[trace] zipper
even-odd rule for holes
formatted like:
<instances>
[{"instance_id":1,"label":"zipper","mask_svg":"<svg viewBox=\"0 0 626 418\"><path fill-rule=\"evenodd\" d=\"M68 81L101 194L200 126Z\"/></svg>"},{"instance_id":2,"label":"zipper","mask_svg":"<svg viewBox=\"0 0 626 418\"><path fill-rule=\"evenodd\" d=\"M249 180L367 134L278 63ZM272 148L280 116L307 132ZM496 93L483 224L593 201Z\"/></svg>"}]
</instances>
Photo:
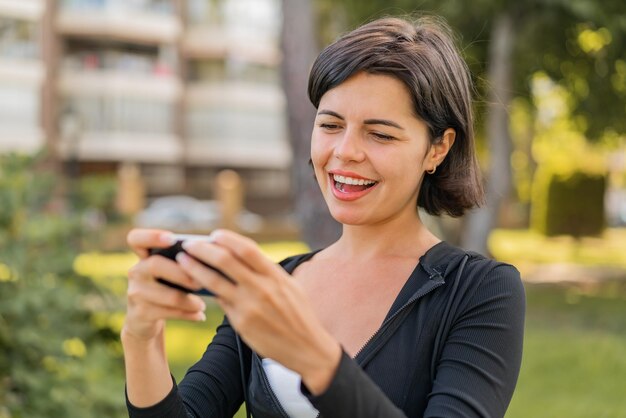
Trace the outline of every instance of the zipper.
<instances>
[{"instance_id":1,"label":"zipper","mask_svg":"<svg viewBox=\"0 0 626 418\"><path fill-rule=\"evenodd\" d=\"M386 330L393 320L397 318L400 314L411 306L419 299L425 296L444 284L445 282L440 272L434 269L429 276L430 281L416 292L408 301L381 324L374 334L370 336L354 356L355 360L365 349L369 344L385 330ZM319 412L316 418L322 416Z\"/></svg>"},{"instance_id":2,"label":"zipper","mask_svg":"<svg viewBox=\"0 0 626 418\"><path fill-rule=\"evenodd\" d=\"M383 323L376 331L363 345L354 356L355 360L373 340L384 331L395 318L405 310L407 309L419 299L438 288L445 283L440 273L436 269L429 277L430 282L417 291L408 301L388 318ZM439 279L436 282L435 279Z\"/></svg>"}]
</instances>

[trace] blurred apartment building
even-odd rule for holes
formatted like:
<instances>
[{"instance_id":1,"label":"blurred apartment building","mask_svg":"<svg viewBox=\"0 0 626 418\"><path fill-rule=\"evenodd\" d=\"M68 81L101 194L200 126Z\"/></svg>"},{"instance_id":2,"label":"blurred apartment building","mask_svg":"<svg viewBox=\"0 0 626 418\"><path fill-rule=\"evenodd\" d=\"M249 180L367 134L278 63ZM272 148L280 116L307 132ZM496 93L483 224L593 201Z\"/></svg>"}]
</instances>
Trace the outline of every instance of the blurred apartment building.
<instances>
[{"instance_id":1,"label":"blurred apartment building","mask_svg":"<svg viewBox=\"0 0 626 418\"><path fill-rule=\"evenodd\" d=\"M242 175L247 192L247 205L260 206L283 205L288 197L291 154L287 136L284 95L281 88L279 38L281 18L280 0L0 0L0 152L34 152L46 145L67 173L117 173L121 166L138 168L149 196L187 194L202 198L211 197L214 178L222 168L234 168Z\"/></svg>"}]
</instances>

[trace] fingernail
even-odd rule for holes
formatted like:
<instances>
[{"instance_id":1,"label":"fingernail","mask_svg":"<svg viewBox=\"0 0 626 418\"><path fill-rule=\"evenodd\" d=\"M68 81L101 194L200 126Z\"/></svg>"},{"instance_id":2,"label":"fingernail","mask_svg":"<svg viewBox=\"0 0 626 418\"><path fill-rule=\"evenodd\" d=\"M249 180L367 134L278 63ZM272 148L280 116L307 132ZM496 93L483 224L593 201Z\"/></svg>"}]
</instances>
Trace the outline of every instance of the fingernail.
<instances>
[{"instance_id":1,"label":"fingernail","mask_svg":"<svg viewBox=\"0 0 626 418\"><path fill-rule=\"evenodd\" d=\"M217 240L217 239L221 233L220 230L215 230L211 232L208 237L209 237L210 242L216 242Z\"/></svg>"},{"instance_id":2,"label":"fingernail","mask_svg":"<svg viewBox=\"0 0 626 418\"><path fill-rule=\"evenodd\" d=\"M164 233L160 235L160 240L163 244L168 245L174 245L176 242L177 241L175 235L171 233Z\"/></svg>"},{"instance_id":3,"label":"fingernail","mask_svg":"<svg viewBox=\"0 0 626 418\"><path fill-rule=\"evenodd\" d=\"M206 321L206 316L204 312L201 312L200 316L200 320L198 320L202 322Z\"/></svg>"},{"instance_id":4,"label":"fingernail","mask_svg":"<svg viewBox=\"0 0 626 418\"><path fill-rule=\"evenodd\" d=\"M178 252L176 255L176 261L181 264L184 264L188 262L188 256L183 252Z\"/></svg>"}]
</instances>

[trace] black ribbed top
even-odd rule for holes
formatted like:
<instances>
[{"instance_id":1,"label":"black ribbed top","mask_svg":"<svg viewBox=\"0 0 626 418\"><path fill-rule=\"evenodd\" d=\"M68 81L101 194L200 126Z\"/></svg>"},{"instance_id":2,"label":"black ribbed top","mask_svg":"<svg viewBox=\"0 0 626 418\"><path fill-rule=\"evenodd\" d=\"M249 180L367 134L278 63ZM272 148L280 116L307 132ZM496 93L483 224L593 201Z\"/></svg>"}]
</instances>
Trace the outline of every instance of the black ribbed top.
<instances>
[{"instance_id":1,"label":"black ribbed top","mask_svg":"<svg viewBox=\"0 0 626 418\"><path fill-rule=\"evenodd\" d=\"M399 417L449 418L458 417L503 417L512 396L519 372L521 362L525 307L524 289L518 271L512 266L469 253L443 242L432 248L422 257L393 304L379 332L353 360L344 352L336 374L329 388L320 396L312 397L303 386L302 391L325 418L372 417L388 418ZM216 335L203 356L164 400L149 408L136 408L128 404L129 416L135 418L174 417L232 417L243 402L243 388L234 331L226 319L218 328ZM250 407L255 418L284 417L259 377L258 356L253 356L245 346L243 353ZM281 263L288 272L315 254L311 253L290 258Z\"/></svg>"}]
</instances>

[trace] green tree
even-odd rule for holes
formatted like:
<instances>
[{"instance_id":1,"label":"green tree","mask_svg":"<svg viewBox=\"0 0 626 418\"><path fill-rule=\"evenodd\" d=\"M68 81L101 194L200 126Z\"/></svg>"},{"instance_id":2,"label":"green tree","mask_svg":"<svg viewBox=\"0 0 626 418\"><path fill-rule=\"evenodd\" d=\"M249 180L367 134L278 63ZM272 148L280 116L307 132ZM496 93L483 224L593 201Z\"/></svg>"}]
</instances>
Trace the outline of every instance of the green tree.
<instances>
[{"instance_id":1,"label":"green tree","mask_svg":"<svg viewBox=\"0 0 626 418\"><path fill-rule=\"evenodd\" d=\"M75 245L85 235L78 213L68 216L54 206L52 191L55 187L55 177L37 171L37 159L12 155L2 155L0 162L0 417L57 417L120 416L124 410L121 352L117 335L101 317L118 302L106 291L99 288L88 278L79 276L74 271Z\"/></svg>"}]
</instances>

